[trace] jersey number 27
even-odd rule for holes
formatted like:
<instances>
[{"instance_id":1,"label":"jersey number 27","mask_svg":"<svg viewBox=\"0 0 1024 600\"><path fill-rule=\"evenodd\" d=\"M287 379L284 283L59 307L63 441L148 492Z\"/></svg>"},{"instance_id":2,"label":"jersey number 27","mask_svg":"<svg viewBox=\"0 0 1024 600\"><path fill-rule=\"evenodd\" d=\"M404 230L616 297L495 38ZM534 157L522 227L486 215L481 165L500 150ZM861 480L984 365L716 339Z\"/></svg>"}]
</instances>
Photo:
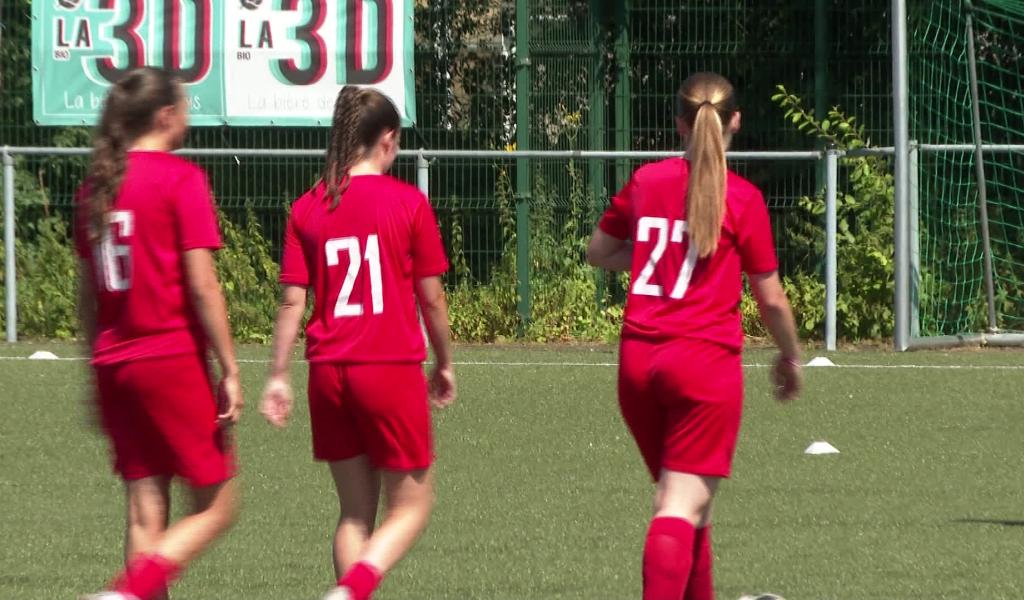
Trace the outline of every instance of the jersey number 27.
<instances>
[{"instance_id":1,"label":"jersey number 27","mask_svg":"<svg viewBox=\"0 0 1024 600\"><path fill-rule=\"evenodd\" d=\"M334 318L360 316L364 311L362 303L351 303L350 299L362 264L365 260L369 269L372 313L376 315L384 313L380 254L378 236L374 234L367 237L364 251L362 253L359 237L330 238L325 245L327 264L330 268L341 265L340 256L347 252L348 268L337 299L334 310Z\"/></svg>"},{"instance_id":2,"label":"jersey number 27","mask_svg":"<svg viewBox=\"0 0 1024 600\"><path fill-rule=\"evenodd\" d=\"M652 234L656 239L647 261L634 283L631 292L637 295L664 297L664 287L650 282L658 263L663 257L669 242L682 245L688 224L682 220L669 221L668 219L659 217L644 217L638 220L636 242L651 242ZM698 258L696 244L688 244L687 252L674 286L668 297L679 300L685 296Z\"/></svg>"}]
</instances>

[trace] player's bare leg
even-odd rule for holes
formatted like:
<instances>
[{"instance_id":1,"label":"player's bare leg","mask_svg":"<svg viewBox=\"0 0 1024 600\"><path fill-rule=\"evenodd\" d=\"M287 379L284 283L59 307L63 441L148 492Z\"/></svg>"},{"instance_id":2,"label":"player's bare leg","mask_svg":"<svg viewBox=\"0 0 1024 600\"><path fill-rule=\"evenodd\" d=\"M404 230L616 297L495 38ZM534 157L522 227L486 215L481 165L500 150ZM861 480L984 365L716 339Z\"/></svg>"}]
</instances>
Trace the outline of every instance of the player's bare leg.
<instances>
[{"instance_id":1,"label":"player's bare leg","mask_svg":"<svg viewBox=\"0 0 1024 600\"><path fill-rule=\"evenodd\" d=\"M126 482L127 517L125 543L125 564L140 555L154 553L168 527L170 510L170 488L171 478L166 476L154 476ZM154 600L163 600L168 597L166 593L157 596Z\"/></svg>"},{"instance_id":2,"label":"player's bare leg","mask_svg":"<svg viewBox=\"0 0 1024 600\"><path fill-rule=\"evenodd\" d=\"M386 514L381 524L370 538L361 560L370 563L383 573L391 569L411 548L428 523L434 503L434 478L432 468L410 472L383 471L382 476L386 499Z\"/></svg>"},{"instance_id":3,"label":"player's bare leg","mask_svg":"<svg viewBox=\"0 0 1024 600\"><path fill-rule=\"evenodd\" d=\"M710 542L708 526L712 501L721 479L662 469L655 495L654 512L645 543L643 561L644 600L680 599L693 600L710 600L714 597L711 575Z\"/></svg>"},{"instance_id":4,"label":"player's bare leg","mask_svg":"<svg viewBox=\"0 0 1024 600\"><path fill-rule=\"evenodd\" d=\"M168 528L155 553L181 565L186 565L194 559L233 524L238 510L238 487L236 481L231 479L222 483L198 488L192 488L193 514L180 519Z\"/></svg>"},{"instance_id":5,"label":"player's bare leg","mask_svg":"<svg viewBox=\"0 0 1024 600\"><path fill-rule=\"evenodd\" d=\"M166 596L166 590L182 569L204 550L233 523L237 510L237 485L232 479L219 484L192 489L194 513L176 522L160 535L154 535L155 523L165 523L168 503L165 498L165 487L158 478L148 482L134 483L129 487L129 536L132 540L131 556L126 567L111 584L111 591L88 597L92 600L157 600Z\"/></svg>"},{"instance_id":6,"label":"player's bare leg","mask_svg":"<svg viewBox=\"0 0 1024 600\"><path fill-rule=\"evenodd\" d=\"M351 459L329 463L330 469L335 483L340 504L340 516L333 544L333 552L336 577L340 579L344 573L359 560L374 530L380 495L380 473L370 465L366 454Z\"/></svg>"},{"instance_id":7,"label":"player's bare leg","mask_svg":"<svg viewBox=\"0 0 1024 600\"><path fill-rule=\"evenodd\" d=\"M709 519L712 501L721 479L713 477L707 477L663 469L656 488L654 507L654 518L665 517L673 517L685 519L695 527L703 527Z\"/></svg>"},{"instance_id":8,"label":"player's bare leg","mask_svg":"<svg viewBox=\"0 0 1024 600\"><path fill-rule=\"evenodd\" d=\"M339 586L324 598L331 600L364 600L370 597L382 578L411 548L428 523L434 500L432 468L410 472L382 471L381 476L386 499L386 513L382 522L371 535L357 561L348 569L339 581Z\"/></svg>"}]
</instances>

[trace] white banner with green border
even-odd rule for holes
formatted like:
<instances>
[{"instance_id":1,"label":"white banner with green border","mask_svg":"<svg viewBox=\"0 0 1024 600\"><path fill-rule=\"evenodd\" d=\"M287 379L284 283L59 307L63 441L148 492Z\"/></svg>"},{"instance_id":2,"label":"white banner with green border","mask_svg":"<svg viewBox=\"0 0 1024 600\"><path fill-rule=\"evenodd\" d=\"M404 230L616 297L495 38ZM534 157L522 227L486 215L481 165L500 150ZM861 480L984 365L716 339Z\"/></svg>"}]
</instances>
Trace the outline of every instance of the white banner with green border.
<instances>
[{"instance_id":1,"label":"white banner with green border","mask_svg":"<svg viewBox=\"0 0 1024 600\"><path fill-rule=\"evenodd\" d=\"M331 124L335 98L342 85L370 85L392 98L407 126L415 123L413 56L413 0L37 0L32 3L33 29L32 44L34 120L41 125L89 125L97 121L107 87L127 70L145 65L159 66L175 73L186 85L194 125L243 125L326 126Z\"/></svg>"}]
</instances>

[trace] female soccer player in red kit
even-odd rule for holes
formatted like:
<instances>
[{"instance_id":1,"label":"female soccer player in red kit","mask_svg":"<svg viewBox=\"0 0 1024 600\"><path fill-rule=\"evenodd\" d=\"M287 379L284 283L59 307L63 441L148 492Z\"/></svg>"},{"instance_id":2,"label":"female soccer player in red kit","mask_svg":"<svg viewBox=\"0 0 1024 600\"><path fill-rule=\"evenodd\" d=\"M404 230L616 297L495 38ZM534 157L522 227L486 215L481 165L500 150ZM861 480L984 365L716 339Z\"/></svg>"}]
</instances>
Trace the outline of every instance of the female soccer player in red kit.
<instances>
[{"instance_id":1,"label":"female soccer player in red kit","mask_svg":"<svg viewBox=\"0 0 1024 600\"><path fill-rule=\"evenodd\" d=\"M188 106L183 87L164 71L145 68L130 72L110 89L95 137L91 166L77 198L76 243L81 262L79 311L94 367L101 421L111 443L114 465L127 487L126 568L114 580L109 590L91 598L145 600L162 597L180 570L226 530L235 518L237 498L232 451L224 429L237 421L243 402L223 296L216 276L212 251L221 245L214 206L206 176L198 166L168 153L182 145L188 126ZM169 487L172 476L182 477L191 487L193 513L169 525ZM211 345L222 370L217 399L214 394L205 354Z\"/></svg>"},{"instance_id":2,"label":"female soccer player in red kit","mask_svg":"<svg viewBox=\"0 0 1024 600\"><path fill-rule=\"evenodd\" d=\"M440 277L448 267L434 213L425 196L413 187L386 175L399 150L400 117L390 100L373 89L345 87L337 98L325 169L321 181L294 203L285 236L281 278L284 296L275 327L271 373L261 409L272 425L285 425L293 402L288 379L288 359L304 314L308 289L314 293L314 309L305 329L310 370L308 390L314 459L328 462L340 500L341 514L334 540L334 560L338 586L326 595L330 600L365 600L371 597L381 579L411 547L427 523L433 505L432 440L429 399L440 408L454 401L455 389L446 302ZM421 366L427 355L417 313L417 302L437 361L428 385ZM386 497L386 514L380 526L374 529L381 486Z\"/></svg>"},{"instance_id":3,"label":"female soccer player in red kit","mask_svg":"<svg viewBox=\"0 0 1024 600\"><path fill-rule=\"evenodd\" d=\"M780 283L770 223L764 199L755 186L727 170L725 152L732 135L739 130L740 118L732 85L720 75L701 73L688 77L678 92L676 125L687 146L687 159L674 158L641 167L614 200L600 221L588 248L588 260L597 267L632 272L621 341L618 393L621 411L656 485L654 517L649 528L643 554L643 599L650 600L709 600L713 598L710 514L712 499L721 479L728 477L740 424L743 393L741 358L743 335L739 310L743 271L747 275L765 324L781 350L774 372L780 401L795 398L801 386L799 347L792 313Z\"/></svg>"}]
</instances>

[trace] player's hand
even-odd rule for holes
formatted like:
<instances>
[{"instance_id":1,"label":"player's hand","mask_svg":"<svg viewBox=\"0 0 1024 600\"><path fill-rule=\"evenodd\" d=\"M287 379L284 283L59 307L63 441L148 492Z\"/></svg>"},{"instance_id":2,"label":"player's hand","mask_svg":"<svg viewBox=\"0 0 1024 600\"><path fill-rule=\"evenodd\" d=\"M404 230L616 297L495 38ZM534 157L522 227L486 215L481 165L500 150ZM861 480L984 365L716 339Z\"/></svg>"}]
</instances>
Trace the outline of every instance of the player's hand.
<instances>
[{"instance_id":1,"label":"player's hand","mask_svg":"<svg viewBox=\"0 0 1024 600\"><path fill-rule=\"evenodd\" d=\"M234 372L223 376L218 387L218 424L223 427L233 425L239 421L244 403L241 385L238 373Z\"/></svg>"},{"instance_id":2,"label":"player's hand","mask_svg":"<svg viewBox=\"0 0 1024 600\"><path fill-rule=\"evenodd\" d=\"M775 386L775 395L777 400L784 403L794 400L799 394L802 388L803 382L802 367L800 361L797 359L780 355L777 359L773 375Z\"/></svg>"},{"instance_id":3,"label":"player's hand","mask_svg":"<svg viewBox=\"0 0 1024 600\"><path fill-rule=\"evenodd\" d=\"M275 427L282 428L286 426L292 409L293 401L293 393L287 378L273 375L268 381L263 393L261 412L268 422Z\"/></svg>"},{"instance_id":4,"label":"player's hand","mask_svg":"<svg viewBox=\"0 0 1024 600\"><path fill-rule=\"evenodd\" d=\"M439 409L444 408L452 404L456 398L457 393L454 372L451 366L443 367L436 366L432 372L429 381L429 395L432 406Z\"/></svg>"}]
</instances>

